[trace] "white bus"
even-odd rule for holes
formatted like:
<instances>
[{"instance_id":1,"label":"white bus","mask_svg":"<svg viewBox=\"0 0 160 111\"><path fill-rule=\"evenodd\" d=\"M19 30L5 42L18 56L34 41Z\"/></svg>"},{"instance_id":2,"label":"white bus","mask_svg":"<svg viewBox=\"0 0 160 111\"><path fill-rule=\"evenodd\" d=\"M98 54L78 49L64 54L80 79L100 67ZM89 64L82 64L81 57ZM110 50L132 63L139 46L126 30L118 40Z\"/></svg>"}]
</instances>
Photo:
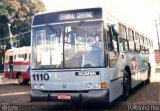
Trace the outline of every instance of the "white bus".
<instances>
[{"instance_id":1,"label":"white bus","mask_svg":"<svg viewBox=\"0 0 160 111\"><path fill-rule=\"evenodd\" d=\"M145 81L150 83L151 65L150 57L150 53L153 53L153 42L144 35L133 28L114 18L107 14L103 8L90 8L86 9L67 10L56 12L44 13L35 15L33 19L32 25L31 48L32 46L31 59L31 67L30 71L31 77L31 88L30 92L31 96L31 100L36 101L68 101L72 102L77 101L82 103L89 102L97 102L110 103L120 96L122 96L127 99L130 94L132 88L136 87L136 86Z\"/></svg>"}]
</instances>

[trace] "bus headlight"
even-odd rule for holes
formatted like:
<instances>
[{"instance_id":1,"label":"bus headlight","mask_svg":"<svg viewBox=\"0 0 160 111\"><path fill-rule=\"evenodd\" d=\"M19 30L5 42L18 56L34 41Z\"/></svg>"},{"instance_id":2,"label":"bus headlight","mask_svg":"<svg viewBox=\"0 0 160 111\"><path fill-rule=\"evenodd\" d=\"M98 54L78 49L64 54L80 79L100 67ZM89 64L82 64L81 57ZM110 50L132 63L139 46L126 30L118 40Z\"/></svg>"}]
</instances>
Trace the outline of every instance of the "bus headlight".
<instances>
[{"instance_id":1,"label":"bus headlight","mask_svg":"<svg viewBox=\"0 0 160 111\"><path fill-rule=\"evenodd\" d=\"M44 84L40 84L40 89L45 89L45 88Z\"/></svg>"},{"instance_id":2,"label":"bus headlight","mask_svg":"<svg viewBox=\"0 0 160 111\"><path fill-rule=\"evenodd\" d=\"M38 85L37 84L33 84L33 89L38 89Z\"/></svg>"},{"instance_id":3,"label":"bus headlight","mask_svg":"<svg viewBox=\"0 0 160 111\"><path fill-rule=\"evenodd\" d=\"M100 83L96 82L98 83L94 83L94 87L96 88L100 88Z\"/></svg>"},{"instance_id":4,"label":"bus headlight","mask_svg":"<svg viewBox=\"0 0 160 111\"><path fill-rule=\"evenodd\" d=\"M92 83L87 83L86 86L87 88L91 88L92 87Z\"/></svg>"}]
</instances>

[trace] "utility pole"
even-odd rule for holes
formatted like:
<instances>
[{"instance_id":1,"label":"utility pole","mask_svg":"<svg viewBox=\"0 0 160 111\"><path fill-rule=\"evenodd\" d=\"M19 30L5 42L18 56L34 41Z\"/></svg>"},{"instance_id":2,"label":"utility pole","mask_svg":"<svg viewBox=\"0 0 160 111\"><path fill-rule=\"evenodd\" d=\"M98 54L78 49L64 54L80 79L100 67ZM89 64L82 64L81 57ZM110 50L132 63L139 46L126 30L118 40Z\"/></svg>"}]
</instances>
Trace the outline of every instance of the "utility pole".
<instances>
[{"instance_id":1,"label":"utility pole","mask_svg":"<svg viewBox=\"0 0 160 111\"><path fill-rule=\"evenodd\" d=\"M9 35L11 47L12 49L13 47L12 35L11 28L10 29L11 25L10 23L8 25Z\"/></svg>"}]
</instances>

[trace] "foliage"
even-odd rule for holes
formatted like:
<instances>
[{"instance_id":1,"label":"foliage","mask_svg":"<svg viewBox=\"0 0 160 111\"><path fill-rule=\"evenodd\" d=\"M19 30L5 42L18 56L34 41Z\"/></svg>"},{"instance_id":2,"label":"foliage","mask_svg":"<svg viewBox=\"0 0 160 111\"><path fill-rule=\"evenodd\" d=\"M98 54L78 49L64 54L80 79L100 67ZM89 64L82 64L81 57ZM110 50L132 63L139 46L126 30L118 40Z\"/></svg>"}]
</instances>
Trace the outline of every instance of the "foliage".
<instances>
[{"instance_id":1,"label":"foliage","mask_svg":"<svg viewBox=\"0 0 160 111\"><path fill-rule=\"evenodd\" d=\"M44 11L44 4L40 1L42 0L0 0L0 32L0 38L5 38L3 37L9 36L8 29L8 24L11 24L11 31L13 35L21 33L30 31L31 20L34 14Z\"/></svg>"}]
</instances>

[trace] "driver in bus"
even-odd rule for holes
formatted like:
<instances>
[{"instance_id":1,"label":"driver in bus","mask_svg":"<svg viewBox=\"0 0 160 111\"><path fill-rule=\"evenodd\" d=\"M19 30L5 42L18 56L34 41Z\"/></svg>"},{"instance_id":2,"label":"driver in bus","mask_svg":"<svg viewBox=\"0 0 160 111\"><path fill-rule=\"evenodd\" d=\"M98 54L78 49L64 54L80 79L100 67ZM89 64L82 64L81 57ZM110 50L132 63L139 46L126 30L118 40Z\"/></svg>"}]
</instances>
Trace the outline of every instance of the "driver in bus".
<instances>
[{"instance_id":1,"label":"driver in bus","mask_svg":"<svg viewBox=\"0 0 160 111\"><path fill-rule=\"evenodd\" d=\"M94 37L94 43L92 45L92 49L101 49L101 45L100 38L98 34L95 34Z\"/></svg>"},{"instance_id":2,"label":"driver in bus","mask_svg":"<svg viewBox=\"0 0 160 111\"><path fill-rule=\"evenodd\" d=\"M94 41L92 45L90 46L92 47L90 51L85 55L85 62L87 63L84 63L90 66L101 66L102 64L102 58L101 58L103 54L102 45L100 40L100 36L97 34L95 34L94 37Z\"/></svg>"}]
</instances>

